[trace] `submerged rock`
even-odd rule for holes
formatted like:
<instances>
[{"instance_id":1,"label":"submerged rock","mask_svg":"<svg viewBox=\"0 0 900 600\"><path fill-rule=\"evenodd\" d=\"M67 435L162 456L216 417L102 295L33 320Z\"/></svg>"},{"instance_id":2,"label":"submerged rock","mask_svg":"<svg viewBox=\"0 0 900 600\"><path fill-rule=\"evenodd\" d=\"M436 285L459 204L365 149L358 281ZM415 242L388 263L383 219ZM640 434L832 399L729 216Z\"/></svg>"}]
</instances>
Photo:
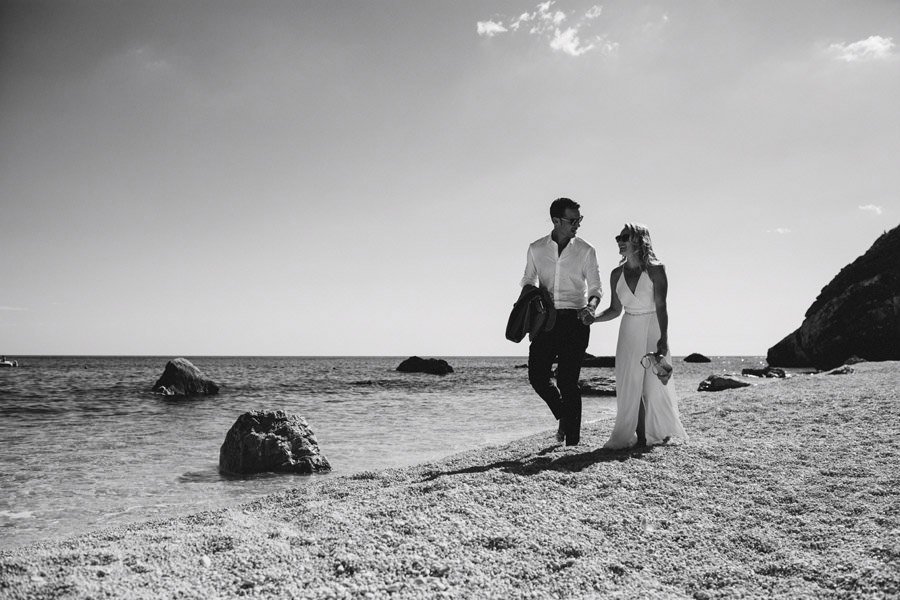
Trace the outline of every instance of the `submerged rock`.
<instances>
[{"instance_id":1,"label":"submerged rock","mask_svg":"<svg viewBox=\"0 0 900 600\"><path fill-rule=\"evenodd\" d=\"M331 471L331 466L325 456L321 454L316 437L304 418L281 411L254 411L242 414L229 430L220 449L219 470L225 474L249 474L267 472L306 474Z\"/></svg>"},{"instance_id":2,"label":"submerged rock","mask_svg":"<svg viewBox=\"0 0 900 600\"><path fill-rule=\"evenodd\" d=\"M600 356L596 357L592 356L586 356L582 363L582 367L590 367L611 368L615 368L615 356Z\"/></svg>"},{"instance_id":3,"label":"submerged rock","mask_svg":"<svg viewBox=\"0 0 900 600\"><path fill-rule=\"evenodd\" d=\"M683 362L694 363L708 363L712 360L701 354L697 353L691 353L683 358Z\"/></svg>"},{"instance_id":4,"label":"submerged rock","mask_svg":"<svg viewBox=\"0 0 900 600\"><path fill-rule=\"evenodd\" d=\"M579 385L582 396L616 396L615 377L595 377L585 380L580 380Z\"/></svg>"},{"instance_id":5,"label":"submerged rock","mask_svg":"<svg viewBox=\"0 0 900 600\"><path fill-rule=\"evenodd\" d=\"M401 363L396 370L402 372L414 372L441 375L445 375L454 372L452 367L444 360L431 358L423 359L417 356L412 356Z\"/></svg>"},{"instance_id":6,"label":"submerged rock","mask_svg":"<svg viewBox=\"0 0 900 600\"><path fill-rule=\"evenodd\" d=\"M823 289L807 311L801 326L768 350L767 361L770 365L785 367L815 367L822 370L828 370L844 364L853 355L869 361L888 360L900 360L900 227L896 227L878 238L867 252L842 269Z\"/></svg>"},{"instance_id":7,"label":"submerged rock","mask_svg":"<svg viewBox=\"0 0 900 600\"><path fill-rule=\"evenodd\" d=\"M699 384L698 391L705 392L712 392L745 387L748 387L752 384L726 375L711 375Z\"/></svg>"},{"instance_id":8,"label":"submerged rock","mask_svg":"<svg viewBox=\"0 0 900 600\"><path fill-rule=\"evenodd\" d=\"M199 369L186 359L182 358L176 358L167 363L164 372L153 386L153 391L164 395L172 396L216 395L219 390L219 386L203 374Z\"/></svg>"}]
</instances>

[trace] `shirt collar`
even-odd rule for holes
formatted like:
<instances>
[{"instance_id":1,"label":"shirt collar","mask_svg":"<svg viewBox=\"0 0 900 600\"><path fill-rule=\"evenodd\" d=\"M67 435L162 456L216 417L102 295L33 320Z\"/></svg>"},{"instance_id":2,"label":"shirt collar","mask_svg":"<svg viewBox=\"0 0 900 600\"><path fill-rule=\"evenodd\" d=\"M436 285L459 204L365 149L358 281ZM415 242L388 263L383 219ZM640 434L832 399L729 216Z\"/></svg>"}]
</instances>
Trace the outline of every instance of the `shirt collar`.
<instances>
[{"instance_id":1,"label":"shirt collar","mask_svg":"<svg viewBox=\"0 0 900 600\"><path fill-rule=\"evenodd\" d=\"M546 244L548 245L553 244L554 246L558 246L558 244L553 240L552 235L551 233L550 235L546 236ZM573 244L576 240L580 241L580 239L577 235L571 239L569 243L569 244Z\"/></svg>"}]
</instances>

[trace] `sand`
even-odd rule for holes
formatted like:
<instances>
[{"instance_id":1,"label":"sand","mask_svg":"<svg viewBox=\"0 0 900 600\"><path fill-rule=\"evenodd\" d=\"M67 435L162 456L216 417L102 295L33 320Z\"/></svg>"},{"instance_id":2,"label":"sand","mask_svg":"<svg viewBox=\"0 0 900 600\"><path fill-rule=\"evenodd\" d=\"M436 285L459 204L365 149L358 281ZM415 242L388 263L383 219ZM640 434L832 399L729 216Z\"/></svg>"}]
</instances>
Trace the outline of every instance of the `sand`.
<instances>
[{"instance_id":1,"label":"sand","mask_svg":"<svg viewBox=\"0 0 900 600\"><path fill-rule=\"evenodd\" d=\"M726 392L689 395L682 399L681 413L691 441L632 452L599 451L612 425L610 420L586 425L580 446L568 449L555 443L552 430L502 446L480 449L416 467L313 480L312 484L238 507L113 529L0 553L0 598L157 598L264 597L307 598L877 598L900 596L900 362L854 364L852 373L805 375Z\"/></svg>"}]
</instances>

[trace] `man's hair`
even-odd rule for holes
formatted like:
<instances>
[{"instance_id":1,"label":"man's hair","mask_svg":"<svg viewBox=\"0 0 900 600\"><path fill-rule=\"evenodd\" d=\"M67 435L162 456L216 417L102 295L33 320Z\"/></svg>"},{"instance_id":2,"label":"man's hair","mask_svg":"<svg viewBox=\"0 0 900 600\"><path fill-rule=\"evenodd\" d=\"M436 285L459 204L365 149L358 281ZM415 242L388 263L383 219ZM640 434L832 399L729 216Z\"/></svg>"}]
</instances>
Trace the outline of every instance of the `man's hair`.
<instances>
[{"instance_id":1,"label":"man's hair","mask_svg":"<svg viewBox=\"0 0 900 600\"><path fill-rule=\"evenodd\" d=\"M581 206L569 198L561 197L553 201L550 206L550 214L551 218L561 218L565 216L565 211L568 209L578 210Z\"/></svg>"}]
</instances>

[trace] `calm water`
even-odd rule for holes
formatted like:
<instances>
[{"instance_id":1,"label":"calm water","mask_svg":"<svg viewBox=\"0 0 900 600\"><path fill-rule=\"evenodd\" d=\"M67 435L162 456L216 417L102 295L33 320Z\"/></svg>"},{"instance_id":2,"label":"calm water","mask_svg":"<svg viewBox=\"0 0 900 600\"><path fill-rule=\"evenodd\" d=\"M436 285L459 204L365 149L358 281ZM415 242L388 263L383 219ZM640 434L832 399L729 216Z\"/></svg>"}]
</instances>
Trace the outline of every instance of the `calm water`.
<instances>
[{"instance_id":1,"label":"calm water","mask_svg":"<svg viewBox=\"0 0 900 600\"><path fill-rule=\"evenodd\" d=\"M20 367L0 370L0 549L61 537L102 527L242 502L279 489L304 485L309 478L287 475L226 480L217 473L218 451L228 429L243 411L278 408L307 418L336 475L418 463L476 447L500 443L556 427L547 407L528 387L526 370L514 368L526 358L446 358L457 372L444 377L398 373L395 368L403 358L189 357L190 361L223 387L218 396L176 401L149 392L169 358L158 357L18 357ZM675 388L687 402L701 379L714 372L731 372L764 363L763 357L716 357L712 364L688 365L676 359ZM613 416L614 398L584 398L584 421ZM582 377L612 375L612 369L584 369Z\"/></svg>"}]
</instances>

